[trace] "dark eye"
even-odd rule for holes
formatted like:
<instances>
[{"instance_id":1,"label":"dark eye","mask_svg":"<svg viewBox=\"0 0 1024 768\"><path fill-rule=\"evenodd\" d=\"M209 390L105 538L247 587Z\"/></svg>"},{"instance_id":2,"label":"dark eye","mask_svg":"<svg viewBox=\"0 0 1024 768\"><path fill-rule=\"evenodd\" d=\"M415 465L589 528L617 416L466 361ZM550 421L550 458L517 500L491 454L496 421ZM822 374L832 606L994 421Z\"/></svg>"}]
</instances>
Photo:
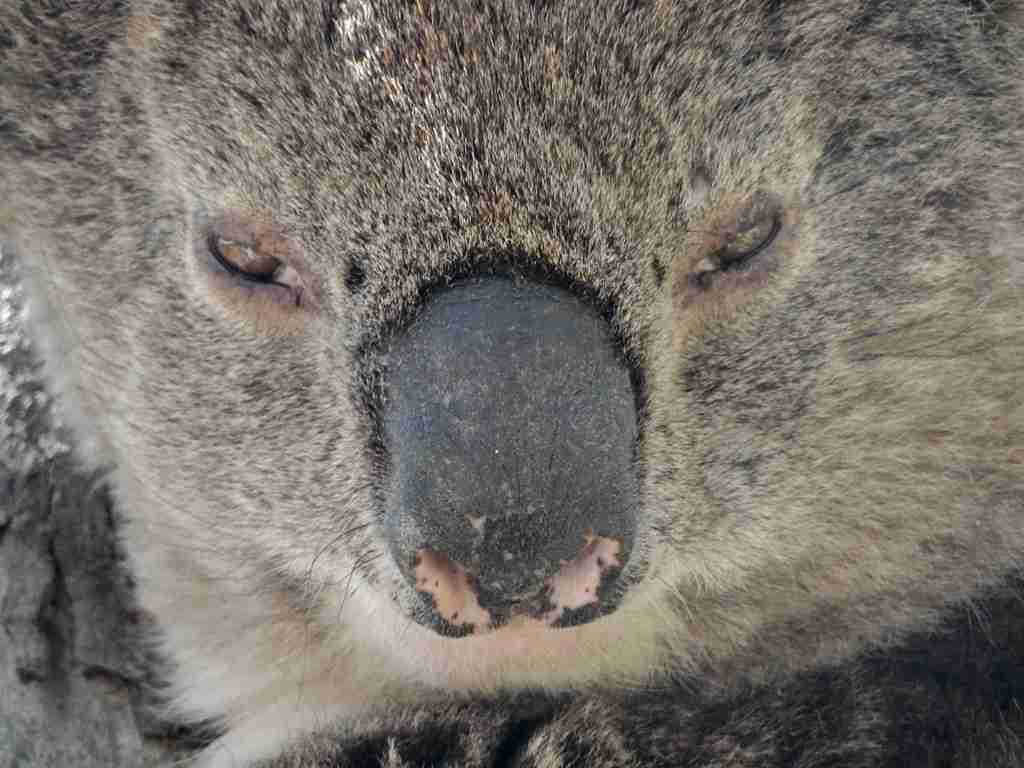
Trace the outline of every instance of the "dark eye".
<instances>
[{"instance_id":1,"label":"dark eye","mask_svg":"<svg viewBox=\"0 0 1024 768\"><path fill-rule=\"evenodd\" d=\"M244 312L254 317L264 318L270 304L293 308L305 306L308 302L306 273L294 241L272 225L258 219L235 215L201 223L205 230L196 241L196 252L205 268L202 272L220 300L239 310L245 305Z\"/></svg>"},{"instance_id":2,"label":"dark eye","mask_svg":"<svg viewBox=\"0 0 1024 768\"><path fill-rule=\"evenodd\" d=\"M782 214L779 204L772 196L758 192L722 226L716 227L718 233L713 246L705 257L694 266L689 276L690 283L702 288L709 288L713 283L717 274L732 272L742 273L755 269L753 262L756 257L770 247L782 229Z\"/></svg>"},{"instance_id":3,"label":"dark eye","mask_svg":"<svg viewBox=\"0 0 1024 768\"><path fill-rule=\"evenodd\" d=\"M769 246L777 236L781 228L781 222L774 212L742 223L735 233L730 233L726 240L713 256L717 263L719 269L729 269L741 266Z\"/></svg>"},{"instance_id":4,"label":"dark eye","mask_svg":"<svg viewBox=\"0 0 1024 768\"><path fill-rule=\"evenodd\" d=\"M284 266L283 262L274 255L261 251L256 244L211 234L208 239L208 247L211 255L220 266L230 273L244 279L259 283L275 283Z\"/></svg>"}]
</instances>

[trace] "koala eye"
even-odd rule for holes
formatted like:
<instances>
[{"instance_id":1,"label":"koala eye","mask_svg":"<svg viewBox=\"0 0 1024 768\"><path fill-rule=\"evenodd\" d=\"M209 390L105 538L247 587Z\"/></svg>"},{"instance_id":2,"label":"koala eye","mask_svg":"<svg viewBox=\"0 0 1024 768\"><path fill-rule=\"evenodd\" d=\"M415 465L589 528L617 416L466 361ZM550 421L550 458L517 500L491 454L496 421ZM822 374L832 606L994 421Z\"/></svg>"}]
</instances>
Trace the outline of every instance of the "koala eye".
<instances>
[{"instance_id":1,"label":"koala eye","mask_svg":"<svg viewBox=\"0 0 1024 768\"><path fill-rule=\"evenodd\" d=\"M248 226L243 222L226 220L212 225L200 241L204 246L208 275L225 299L238 301L253 300L294 307L302 306L304 299L304 284L299 272L290 262L289 242L266 225ZM250 309L259 309L250 303Z\"/></svg>"},{"instance_id":2,"label":"koala eye","mask_svg":"<svg viewBox=\"0 0 1024 768\"><path fill-rule=\"evenodd\" d=\"M731 272L744 272L751 268L753 260L772 245L782 229L782 215L780 207L773 197L763 193L757 193L723 226L717 229L714 244L709 253L694 266L690 275L690 282L705 289L711 285L716 274Z\"/></svg>"},{"instance_id":3,"label":"koala eye","mask_svg":"<svg viewBox=\"0 0 1024 768\"><path fill-rule=\"evenodd\" d=\"M261 252L252 244L211 234L208 240L208 247L211 254L218 264L230 273L251 281L262 283L274 282L274 278L283 266L282 261L273 255Z\"/></svg>"},{"instance_id":4,"label":"koala eye","mask_svg":"<svg viewBox=\"0 0 1024 768\"><path fill-rule=\"evenodd\" d=\"M781 230L781 223L778 217L773 213L744 223L736 232L729 235L726 241L715 253L713 257L717 261L719 269L736 268L751 259L770 245Z\"/></svg>"}]
</instances>

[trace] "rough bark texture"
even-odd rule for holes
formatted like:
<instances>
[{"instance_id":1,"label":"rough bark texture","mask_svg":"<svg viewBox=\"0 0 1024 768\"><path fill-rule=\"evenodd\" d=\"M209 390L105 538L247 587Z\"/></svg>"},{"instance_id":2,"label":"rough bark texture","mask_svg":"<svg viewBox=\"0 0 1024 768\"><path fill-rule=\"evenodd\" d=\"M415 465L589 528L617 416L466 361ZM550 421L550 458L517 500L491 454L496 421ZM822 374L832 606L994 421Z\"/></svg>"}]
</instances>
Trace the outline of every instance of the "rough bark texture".
<instances>
[{"instance_id":1,"label":"rough bark texture","mask_svg":"<svg viewBox=\"0 0 1024 768\"><path fill-rule=\"evenodd\" d=\"M175 753L175 735L155 714L157 691L152 673L154 667L139 639L145 618L134 607L130 577L122 567L116 541L114 513L101 477L89 477L78 470L68 440L54 415L22 323L22 296L15 280L13 260L0 252L0 768L38 768L60 766L80 768L123 768L154 765Z\"/></svg>"}]
</instances>

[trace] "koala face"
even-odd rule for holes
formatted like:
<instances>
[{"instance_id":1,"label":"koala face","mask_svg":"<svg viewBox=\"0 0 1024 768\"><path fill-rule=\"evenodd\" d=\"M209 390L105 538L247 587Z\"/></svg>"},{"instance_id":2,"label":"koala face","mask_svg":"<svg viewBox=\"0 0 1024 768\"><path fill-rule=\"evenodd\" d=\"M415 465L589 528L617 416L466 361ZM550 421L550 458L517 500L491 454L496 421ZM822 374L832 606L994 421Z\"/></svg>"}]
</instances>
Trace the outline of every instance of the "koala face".
<instances>
[{"instance_id":1,"label":"koala face","mask_svg":"<svg viewBox=\"0 0 1024 768\"><path fill-rule=\"evenodd\" d=\"M202 758L209 767L279 755L326 723L351 723L387 707L528 689L571 690L641 685L683 672L715 686L807 669L932 623L943 607L1001 579L1024 554L1021 514L1024 374L1022 100L1018 19L1013 9L981 15L945 0L882 3L275 2L149 0L58 15L2 10L16 51L6 88L15 123L4 150L2 226L26 262L53 371L96 464L110 467L138 589L174 665L174 705L184 718L222 722L223 736Z\"/></svg>"}]
</instances>

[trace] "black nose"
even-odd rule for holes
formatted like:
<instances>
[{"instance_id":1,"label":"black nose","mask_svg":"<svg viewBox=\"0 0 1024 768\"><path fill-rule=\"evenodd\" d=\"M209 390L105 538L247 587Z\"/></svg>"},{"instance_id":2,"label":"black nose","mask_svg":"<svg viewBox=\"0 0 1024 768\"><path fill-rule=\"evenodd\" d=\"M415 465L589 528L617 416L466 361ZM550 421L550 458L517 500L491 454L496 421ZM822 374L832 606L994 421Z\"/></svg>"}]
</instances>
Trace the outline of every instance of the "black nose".
<instances>
[{"instance_id":1,"label":"black nose","mask_svg":"<svg viewBox=\"0 0 1024 768\"><path fill-rule=\"evenodd\" d=\"M592 306L560 287L501 276L472 278L434 294L405 332L394 339L386 355L386 403L382 413L386 445L390 456L385 527L396 561L427 607L417 619L443 632L485 631L519 615L554 626L583 622L610 610L614 581L632 551L636 513L635 445L638 433L636 399L628 365L607 321Z\"/></svg>"}]
</instances>

